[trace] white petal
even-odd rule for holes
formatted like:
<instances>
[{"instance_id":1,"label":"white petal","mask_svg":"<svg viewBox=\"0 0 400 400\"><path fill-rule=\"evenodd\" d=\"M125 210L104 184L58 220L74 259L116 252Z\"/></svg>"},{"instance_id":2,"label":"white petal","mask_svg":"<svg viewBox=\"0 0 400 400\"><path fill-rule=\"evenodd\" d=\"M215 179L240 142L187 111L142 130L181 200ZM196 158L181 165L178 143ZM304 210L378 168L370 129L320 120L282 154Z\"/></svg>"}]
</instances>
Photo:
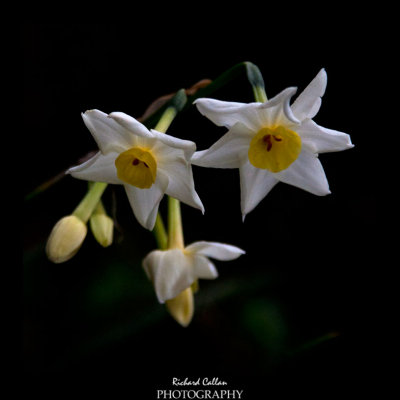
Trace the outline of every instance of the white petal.
<instances>
[{"instance_id":1,"label":"white petal","mask_svg":"<svg viewBox=\"0 0 400 400\"><path fill-rule=\"evenodd\" d=\"M282 125L287 126L298 125L300 122L293 113L290 106L290 100L292 96L296 93L297 89L296 87L289 87L284 90L274 97L265 103L261 104L258 109L259 120L262 127L269 126Z\"/></svg>"},{"instance_id":2,"label":"white petal","mask_svg":"<svg viewBox=\"0 0 400 400\"><path fill-rule=\"evenodd\" d=\"M326 195L330 193L328 183L322 166L317 155L307 150L303 149L296 161L285 170L274 174L280 181L298 187L316 195Z\"/></svg>"},{"instance_id":3,"label":"white petal","mask_svg":"<svg viewBox=\"0 0 400 400\"><path fill-rule=\"evenodd\" d=\"M239 170L240 174L241 198L241 208L243 219L244 220L245 216L256 207L259 203L279 181L274 175L274 174L267 170L254 167L249 161L247 157L242 163Z\"/></svg>"},{"instance_id":4,"label":"white petal","mask_svg":"<svg viewBox=\"0 0 400 400\"><path fill-rule=\"evenodd\" d=\"M209 259L204 256L200 255L195 255L193 259L194 260L194 264L193 266L194 270L194 274L197 278L204 279L214 279L218 277L218 271L217 271L215 266Z\"/></svg>"},{"instance_id":5,"label":"white petal","mask_svg":"<svg viewBox=\"0 0 400 400\"><path fill-rule=\"evenodd\" d=\"M149 130L141 123L134 118L122 112L112 112L108 117L114 121L120 126L124 128L135 135L145 138L152 138L153 136Z\"/></svg>"},{"instance_id":6,"label":"white petal","mask_svg":"<svg viewBox=\"0 0 400 400\"><path fill-rule=\"evenodd\" d=\"M230 128L239 121L244 124L249 128L257 131L259 128L256 111L261 103L243 103L222 101L209 98L199 98L194 103L197 107L200 113L205 116L217 125L220 126L224 126Z\"/></svg>"},{"instance_id":7,"label":"white petal","mask_svg":"<svg viewBox=\"0 0 400 400\"><path fill-rule=\"evenodd\" d=\"M316 115L319 110L321 103L321 98L325 92L326 87L327 83L327 75L325 69L321 69L314 79L311 82L297 98L293 104L292 109L297 118L302 121L307 118L312 118Z\"/></svg>"},{"instance_id":8,"label":"white petal","mask_svg":"<svg viewBox=\"0 0 400 400\"><path fill-rule=\"evenodd\" d=\"M191 165L182 157L173 160L160 162L158 166L158 170L163 172L169 178L169 183L165 193L175 198L188 205L198 209L204 213L204 207L198 195L195 190L192 169Z\"/></svg>"},{"instance_id":9,"label":"white petal","mask_svg":"<svg viewBox=\"0 0 400 400\"><path fill-rule=\"evenodd\" d=\"M187 161L189 161L196 149L196 145L193 141L184 140L162 133L152 129L151 132L153 137L157 139L157 143L155 145L153 150L162 158L167 157L172 155L174 150L182 150L183 154Z\"/></svg>"},{"instance_id":10,"label":"white petal","mask_svg":"<svg viewBox=\"0 0 400 400\"><path fill-rule=\"evenodd\" d=\"M143 261L143 266L148 277L153 282L158 300L162 303L177 296L192 284L196 278L194 274L193 263L193 257L184 255L182 251L178 249L174 249L165 251L157 250L148 254Z\"/></svg>"},{"instance_id":11,"label":"white petal","mask_svg":"<svg viewBox=\"0 0 400 400\"><path fill-rule=\"evenodd\" d=\"M112 112L109 116L119 127L127 132L130 137L131 143L131 147L136 147L152 148L156 144L157 140L147 128L142 124L134 118L124 113L120 112Z\"/></svg>"},{"instance_id":12,"label":"white petal","mask_svg":"<svg viewBox=\"0 0 400 400\"><path fill-rule=\"evenodd\" d=\"M95 110L89 110L82 114L83 121L91 133L102 153L106 154L111 151L120 152L132 147L132 139L130 134L122 127L113 120L106 114L98 110L94 109Z\"/></svg>"},{"instance_id":13,"label":"white petal","mask_svg":"<svg viewBox=\"0 0 400 400\"><path fill-rule=\"evenodd\" d=\"M112 152L104 155L100 152L98 152L91 158L89 160L78 166L70 168L67 172L76 178L91 181L95 181L108 183L115 184L122 184L122 182L118 179L115 164L115 160L119 154Z\"/></svg>"},{"instance_id":14,"label":"white petal","mask_svg":"<svg viewBox=\"0 0 400 400\"><path fill-rule=\"evenodd\" d=\"M231 129L208 149L203 151L197 152L192 156L192 164L205 167L224 168L238 168L240 164L240 158L247 153L252 138L256 132L254 132L245 125L239 122L237 122Z\"/></svg>"},{"instance_id":15,"label":"white petal","mask_svg":"<svg viewBox=\"0 0 400 400\"><path fill-rule=\"evenodd\" d=\"M320 153L340 151L354 147L348 134L338 131L325 128L318 125L313 120L305 120L297 132L301 137L302 141L309 146L314 149L315 152Z\"/></svg>"},{"instance_id":16,"label":"white petal","mask_svg":"<svg viewBox=\"0 0 400 400\"><path fill-rule=\"evenodd\" d=\"M157 171L157 175L155 183L148 189L141 189L131 185L127 184L124 185L129 201L135 216L141 225L148 230L153 230L158 210L159 204L168 186L168 177L164 175L161 171Z\"/></svg>"},{"instance_id":17,"label":"white petal","mask_svg":"<svg viewBox=\"0 0 400 400\"><path fill-rule=\"evenodd\" d=\"M197 255L201 255L219 260L225 261L229 260L233 260L237 258L241 255L245 253L245 251L235 246L227 244L216 242L199 241L191 244L185 248L185 252L191 253Z\"/></svg>"}]
</instances>

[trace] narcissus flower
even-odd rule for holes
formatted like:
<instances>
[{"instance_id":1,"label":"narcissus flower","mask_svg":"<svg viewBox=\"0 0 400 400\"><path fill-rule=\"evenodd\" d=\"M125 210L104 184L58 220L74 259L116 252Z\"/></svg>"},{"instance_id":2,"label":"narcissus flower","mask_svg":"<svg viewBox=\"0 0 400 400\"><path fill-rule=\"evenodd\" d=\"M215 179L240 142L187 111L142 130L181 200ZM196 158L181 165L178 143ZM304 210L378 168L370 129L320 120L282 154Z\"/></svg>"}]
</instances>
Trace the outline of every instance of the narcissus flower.
<instances>
[{"instance_id":1,"label":"narcissus flower","mask_svg":"<svg viewBox=\"0 0 400 400\"><path fill-rule=\"evenodd\" d=\"M319 111L327 80L326 73L323 68L308 86L290 106L290 100L297 88L288 88L272 99L263 103L257 102L248 104L215 100L206 98L198 99L195 103L199 111L217 125L226 127L230 130L219 140L207 150L196 152L191 160L193 164L205 167L224 168L239 168L241 189L241 209L243 217L255 208L259 203L279 181L296 186L317 195L325 195L330 193L328 183L322 166L318 158L318 153L340 151L353 147L348 134L319 126L312 119Z\"/></svg>"},{"instance_id":2,"label":"narcissus flower","mask_svg":"<svg viewBox=\"0 0 400 400\"><path fill-rule=\"evenodd\" d=\"M210 261L208 257L222 261L233 260L245 253L242 249L231 245L214 242L198 241L182 249L177 248L166 250L156 250L149 253L143 261L143 267L149 279L153 282L158 300L162 303L168 300L175 298L182 292L193 284L198 278L205 279L215 279L218 275L215 265Z\"/></svg>"},{"instance_id":3,"label":"narcissus flower","mask_svg":"<svg viewBox=\"0 0 400 400\"><path fill-rule=\"evenodd\" d=\"M154 227L160 201L165 194L174 197L184 203L204 211L203 205L195 190L190 160L196 148L195 143L175 138L166 134L153 130L149 131L144 125L126 114L119 112L115 112L108 115L98 110L91 110L82 114L83 120L99 146L100 152L86 162L76 167L71 168L68 172L76 178L92 181L98 181L113 184L120 184L124 186L131 206L137 219L142 226L150 230Z\"/></svg>"}]
</instances>

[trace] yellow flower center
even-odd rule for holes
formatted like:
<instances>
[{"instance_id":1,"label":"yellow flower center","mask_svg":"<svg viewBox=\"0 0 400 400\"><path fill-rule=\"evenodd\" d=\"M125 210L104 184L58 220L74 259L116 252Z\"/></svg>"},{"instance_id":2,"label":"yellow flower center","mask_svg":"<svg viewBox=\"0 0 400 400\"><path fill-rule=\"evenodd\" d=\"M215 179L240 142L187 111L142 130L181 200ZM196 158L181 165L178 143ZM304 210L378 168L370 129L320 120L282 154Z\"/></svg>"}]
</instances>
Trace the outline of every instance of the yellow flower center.
<instances>
[{"instance_id":1,"label":"yellow flower center","mask_svg":"<svg viewBox=\"0 0 400 400\"><path fill-rule=\"evenodd\" d=\"M289 167L299 156L301 149L301 138L297 133L282 126L279 126L271 128L264 127L253 137L248 151L248 155L250 163L257 168L266 169L274 173L279 172Z\"/></svg>"},{"instance_id":2,"label":"yellow flower center","mask_svg":"<svg viewBox=\"0 0 400 400\"><path fill-rule=\"evenodd\" d=\"M142 189L146 189L151 187L156 180L157 164L155 159L151 152L148 150L137 147L133 147L119 155L115 161L115 165L117 170L117 174L118 178L127 183Z\"/></svg>"}]
</instances>

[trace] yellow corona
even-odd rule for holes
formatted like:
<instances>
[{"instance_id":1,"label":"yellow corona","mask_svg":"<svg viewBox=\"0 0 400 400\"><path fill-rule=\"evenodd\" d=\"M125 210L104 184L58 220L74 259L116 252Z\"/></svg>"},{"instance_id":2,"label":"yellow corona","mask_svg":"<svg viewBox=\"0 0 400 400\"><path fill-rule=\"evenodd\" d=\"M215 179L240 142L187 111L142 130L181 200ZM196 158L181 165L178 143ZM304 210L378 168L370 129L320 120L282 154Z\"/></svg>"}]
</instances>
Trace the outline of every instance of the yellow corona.
<instances>
[{"instance_id":1,"label":"yellow corona","mask_svg":"<svg viewBox=\"0 0 400 400\"><path fill-rule=\"evenodd\" d=\"M134 147L121 153L114 162L117 170L117 175L119 179L126 183L142 189L148 189L153 185L156 179L157 169L157 164L155 159L150 150L144 149L138 147Z\"/></svg>"},{"instance_id":2,"label":"yellow corona","mask_svg":"<svg viewBox=\"0 0 400 400\"><path fill-rule=\"evenodd\" d=\"M282 126L279 126L271 128L265 127L258 131L251 141L249 146L248 155L250 163L257 168L266 169L274 173L279 172L289 167L299 156L301 149L301 141L300 137L297 133Z\"/></svg>"}]
</instances>

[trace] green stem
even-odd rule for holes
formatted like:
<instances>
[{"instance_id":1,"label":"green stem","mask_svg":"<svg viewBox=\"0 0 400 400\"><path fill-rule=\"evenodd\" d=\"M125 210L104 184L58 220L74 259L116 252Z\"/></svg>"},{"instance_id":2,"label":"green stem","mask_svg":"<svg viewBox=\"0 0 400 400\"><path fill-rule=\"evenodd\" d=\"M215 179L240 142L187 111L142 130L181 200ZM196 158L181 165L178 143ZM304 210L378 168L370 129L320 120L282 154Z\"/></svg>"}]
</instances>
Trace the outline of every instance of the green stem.
<instances>
[{"instance_id":1,"label":"green stem","mask_svg":"<svg viewBox=\"0 0 400 400\"><path fill-rule=\"evenodd\" d=\"M254 86L252 87L255 100L258 102L265 103L267 100L266 92L264 87Z\"/></svg>"},{"instance_id":2,"label":"green stem","mask_svg":"<svg viewBox=\"0 0 400 400\"><path fill-rule=\"evenodd\" d=\"M180 205L178 200L169 197L169 208L171 203L173 204L172 208L173 210L171 219L170 215L170 211L168 211L168 220L169 232L167 233L160 213L158 212L155 225L153 231L158 247L163 250L171 247L170 242L180 244L181 242L183 247L183 239L181 219L180 210ZM187 99L186 94L184 89L180 89L176 94L171 101L169 106L166 108L154 129L160 132L165 133L179 111L185 106ZM180 230L180 234L176 238L175 230Z\"/></svg>"},{"instance_id":3,"label":"green stem","mask_svg":"<svg viewBox=\"0 0 400 400\"><path fill-rule=\"evenodd\" d=\"M103 203L100 199L96 206L93 212L93 214L102 214L107 215L107 214L104 207Z\"/></svg>"},{"instance_id":4,"label":"green stem","mask_svg":"<svg viewBox=\"0 0 400 400\"><path fill-rule=\"evenodd\" d=\"M181 213L179 200L176 199L169 196L168 201L168 249L178 248L183 249L184 247L183 231Z\"/></svg>"},{"instance_id":5,"label":"green stem","mask_svg":"<svg viewBox=\"0 0 400 400\"><path fill-rule=\"evenodd\" d=\"M101 182L95 182L90 188L85 196L80 203L76 208L72 214L79 218L86 224L95 208L100 200L102 195L108 184Z\"/></svg>"},{"instance_id":6,"label":"green stem","mask_svg":"<svg viewBox=\"0 0 400 400\"><path fill-rule=\"evenodd\" d=\"M171 106L166 109L154 129L157 131L164 133L166 132L176 115L178 113L177 112L176 108Z\"/></svg>"},{"instance_id":7,"label":"green stem","mask_svg":"<svg viewBox=\"0 0 400 400\"><path fill-rule=\"evenodd\" d=\"M168 236L162 219L160 214L158 212L156 219L155 225L153 231L157 244L158 248L162 250L166 250L168 247Z\"/></svg>"}]
</instances>

